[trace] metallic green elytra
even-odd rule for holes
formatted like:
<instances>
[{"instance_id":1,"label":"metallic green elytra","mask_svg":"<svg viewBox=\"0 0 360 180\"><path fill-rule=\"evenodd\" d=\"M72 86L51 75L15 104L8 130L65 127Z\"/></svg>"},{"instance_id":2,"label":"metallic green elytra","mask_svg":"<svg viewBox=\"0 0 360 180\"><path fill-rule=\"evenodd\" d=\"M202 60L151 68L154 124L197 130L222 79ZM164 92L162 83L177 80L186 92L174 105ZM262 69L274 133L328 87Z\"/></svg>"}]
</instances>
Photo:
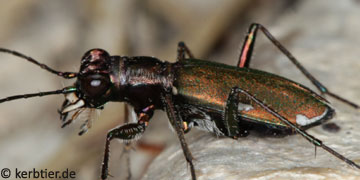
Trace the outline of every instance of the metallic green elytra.
<instances>
[{"instance_id":1,"label":"metallic green elytra","mask_svg":"<svg viewBox=\"0 0 360 180\"><path fill-rule=\"evenodd\" d=\"M309 89L297 83L287 79L270 73L248 68L240 68L219 63L193 59L187 59L179 62L180 67L176 73L177 78L174 84L178 91L178 99L184 104L211 111L220 116L225 108L229 93L233 87L238 87L245 90L288 119L289 121L302 127L309 127L320 123L332 117L334 111L328 104L326 100ZM292 129L255 103L251 101L244 95L240 95L239 116L245 121L256 123L268 124L270 128L283 129ZM184 111L190 108L186 107Z\"/></svg>"}]
</instances>

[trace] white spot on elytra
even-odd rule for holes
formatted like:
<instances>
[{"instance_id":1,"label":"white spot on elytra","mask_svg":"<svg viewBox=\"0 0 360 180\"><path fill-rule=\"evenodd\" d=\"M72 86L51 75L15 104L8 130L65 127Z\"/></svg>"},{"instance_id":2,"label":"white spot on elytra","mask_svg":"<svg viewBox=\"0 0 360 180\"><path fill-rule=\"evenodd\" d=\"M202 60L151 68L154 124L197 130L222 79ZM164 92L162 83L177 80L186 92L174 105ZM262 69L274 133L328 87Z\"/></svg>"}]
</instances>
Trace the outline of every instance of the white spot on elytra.
<instances>
[{"instance_id":1,"label":"white spot on elytra","mask_svg":"<svg viewBox=\"0 0 360 180\"><path fill-rule=\"evenodd\" d=\"M254 106L252 106L248 104L239 103L238 106L238 111L249 111L255 108L252 107Z\"/></svg>"},{"instance_id":2,"label":"white spot on elytra","mask_svg":"<svg viewBox=\"0 0 360 180\"><path fill-rule=\"evenodd\" d=\"M327 114L328 110L327 108L322 115L314 117L309 119L309 118L304 115L300 114L297 114L296 117L296 123L301 126L305 126L313 123L321 119Z\"/></svg>"}]
</instances>

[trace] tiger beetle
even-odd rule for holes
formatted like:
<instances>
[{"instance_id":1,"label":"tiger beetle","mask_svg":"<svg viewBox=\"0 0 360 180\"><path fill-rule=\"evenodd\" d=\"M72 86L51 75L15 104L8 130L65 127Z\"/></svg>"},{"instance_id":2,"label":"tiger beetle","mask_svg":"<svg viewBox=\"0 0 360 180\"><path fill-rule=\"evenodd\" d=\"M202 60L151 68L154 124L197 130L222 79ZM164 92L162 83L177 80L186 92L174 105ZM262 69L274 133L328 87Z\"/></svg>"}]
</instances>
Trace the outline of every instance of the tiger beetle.
<instances>
[{"instance_id":1,"label":"tiger beetle","mask_svg":"<svg viewBox=\"0 0 360 180\"><path fill-rule=\"evenodd\" d=\"M231 66L219 63L195 59L193 55L183 42L178 43L177 60L174 64L153 57L139 56L132 57L124 56L111 56L103 49L91 49L82 57L80 72L60 72L40 63L32 58L15 51L0 48L0 52L11 54L31 62L52 73L67 79L78 78L74 85L58 90L12 96L0 99L0 103L22 98L27 98L57 94L65 94L65 99L59 112L64 127L69 124L85 110L94 109L101 109L108 101L125 102L132 105L137 116L137 121L133 123L125 123L109 131L106 137L105 150L102 166L101 179L106 180L109 174L108 166L110 142L114 139L120 139L126 142L140 138L146 129L155 109L165 110L170 122L178 137L186 160L189 165L192 179L196 179L193 157L186 143L184 136L193 126L214 133L219 136L226 136L234 139L247 136L250 130L259 131L272 131L273 133L286 135L298 133L317 147L320 147L351 166L360 169L360 165L350 160L326 145L320 140L309 134L305 130L328 120L334 116L335 112L327 100L303 85L279 76L250 68L251 57L256 38L256 34L260 30L322 93L333 97L357 109L359 106L331 92L306 70L290 52L273 37L265 27L260 24L253 23L250 27L241 51L237 66ZM80 135L87 131L88 120L82 127ZM73 113L72 117L68 118L69 113Z\"/></svg>"}]
</instances>

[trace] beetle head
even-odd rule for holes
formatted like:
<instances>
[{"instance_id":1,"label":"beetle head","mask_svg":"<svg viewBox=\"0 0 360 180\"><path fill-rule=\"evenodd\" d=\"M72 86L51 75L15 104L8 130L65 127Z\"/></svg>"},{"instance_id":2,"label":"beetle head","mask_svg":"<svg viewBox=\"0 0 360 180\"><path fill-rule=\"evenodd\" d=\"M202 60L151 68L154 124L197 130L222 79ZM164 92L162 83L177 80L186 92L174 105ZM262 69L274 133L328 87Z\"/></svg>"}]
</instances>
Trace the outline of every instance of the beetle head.
<instances>
[{"instance_id":1,"label":"beetle head","mask_svg":"<svg viewBox=\"0 0 360 180\"><path fill-rule=\"evenodd\" d=\"M102 109L103 105L108 102L111 96L111 91L112 83L109 76L111 65L111 61L110 56L105 50L99 49L91 49L85 53L81 60L80 70L77 76L77 80L75 83L76 92L69 93L65 95L66 98L60 111L59 111L62 116L66 114L71 111L78 111L83 108L91 108Z\"/></svg>"}]
</instances>

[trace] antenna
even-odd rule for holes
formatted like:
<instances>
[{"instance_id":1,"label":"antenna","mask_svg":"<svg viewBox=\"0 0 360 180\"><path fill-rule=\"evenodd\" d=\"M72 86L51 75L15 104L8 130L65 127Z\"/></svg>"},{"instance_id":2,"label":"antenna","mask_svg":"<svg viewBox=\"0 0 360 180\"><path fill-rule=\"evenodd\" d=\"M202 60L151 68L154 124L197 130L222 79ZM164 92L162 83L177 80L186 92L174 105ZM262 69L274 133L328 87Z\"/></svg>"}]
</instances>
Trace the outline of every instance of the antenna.
<instances>
[{"instance_id":1,"label":"antenna","mask_svg":"<svg viewBox=\"0 0 360 180\"><path fill-rule=\"evenodd\" d=\"M72 72L65 72L57 71L44 64L40 63L34 59L30 57L16 51L11 50L3 48L0 48L0 52L11 54L18 57L22 58L32 63L41 67L41 68L46 70L52 73L62 77L66 79L69 79L77 77L78 73Z\"/></svg>"},{"instance_id":2,"label":"antenna","mask_svg":"<svg viewBox=\"0 0 360 180\"><path fill-rule=\"evenodd\" d=\"M75 92L78 90L74 87L65 87L65 88L58 90L52 91L48 91L44 92L34 93L19 95L10 96L2 99L0 99L0 103L1 103L18 99L27 98L38 97L50 95L59 94L65 94L73 92Z\"/></svg>"}]
</instances>

